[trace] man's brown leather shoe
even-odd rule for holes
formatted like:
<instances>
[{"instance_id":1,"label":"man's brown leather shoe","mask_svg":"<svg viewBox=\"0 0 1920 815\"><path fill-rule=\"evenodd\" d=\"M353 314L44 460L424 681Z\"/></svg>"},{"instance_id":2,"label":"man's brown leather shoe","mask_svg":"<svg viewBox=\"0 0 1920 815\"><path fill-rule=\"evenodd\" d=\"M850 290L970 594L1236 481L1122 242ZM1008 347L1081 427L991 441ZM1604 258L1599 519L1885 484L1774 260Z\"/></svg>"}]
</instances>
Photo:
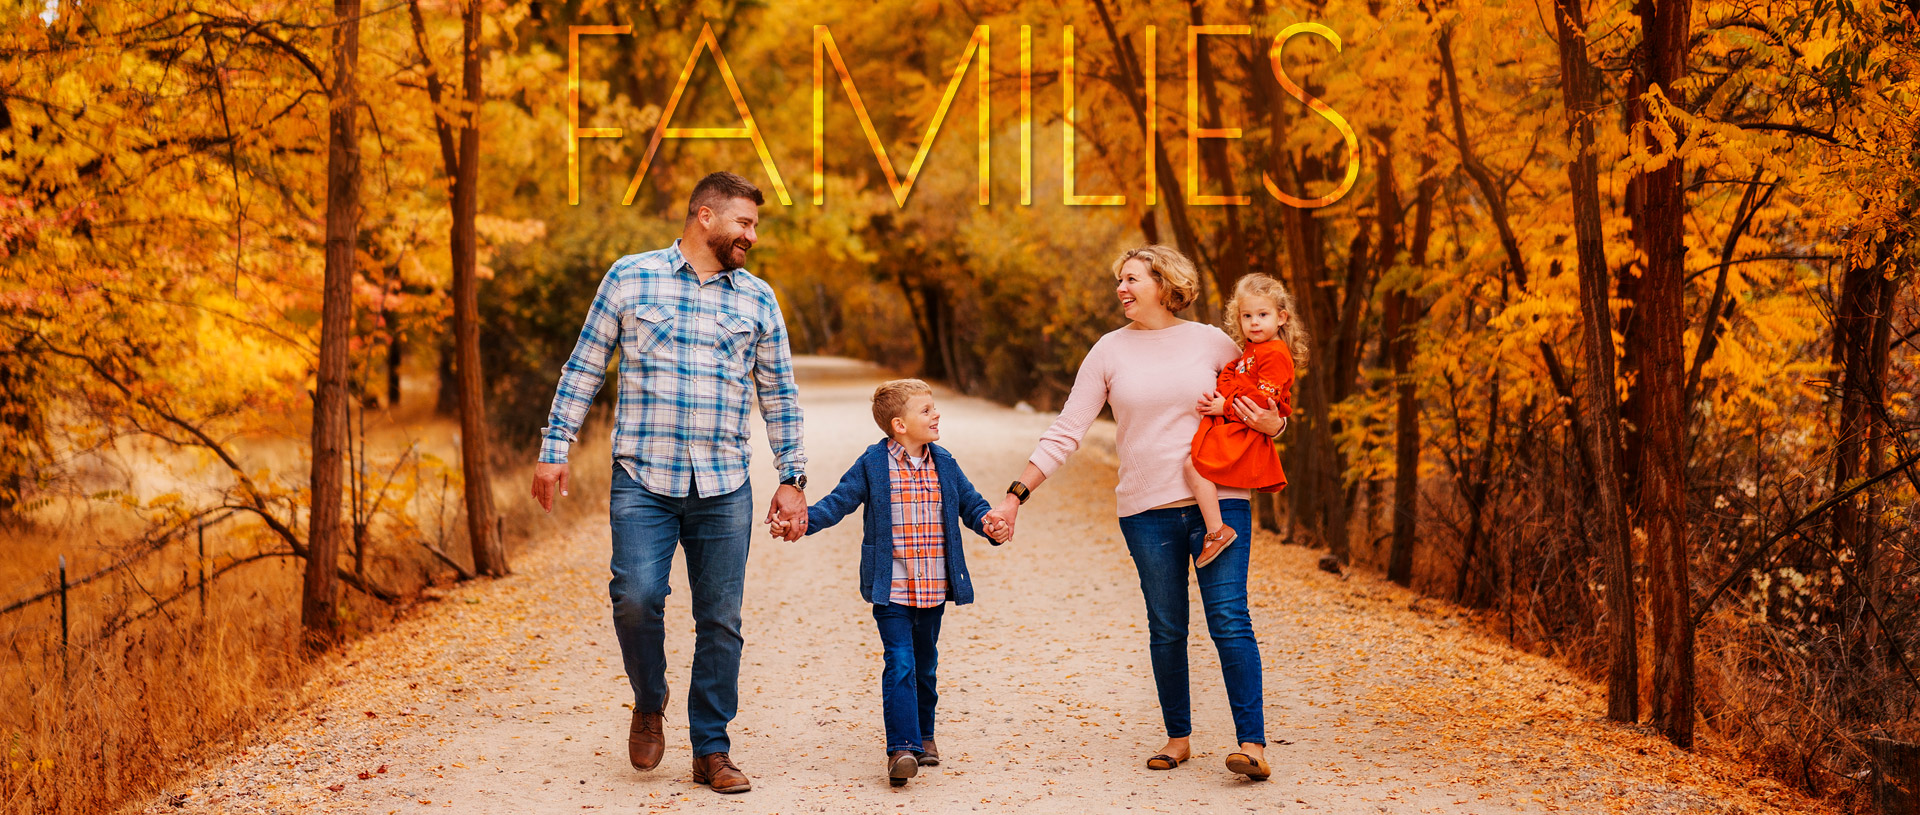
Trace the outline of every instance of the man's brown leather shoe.
<instances>
[{"instance_id":1,"label":"man's brown leather shoe","mask_svg":"<svg viewBox=\"0 0 1920 815\"><path fill-rule=\"evenodd\" d=\"M694 777L697 782L708 785L715 791L721 793L737 793L750 791L751 783L747 776L734 765L727 752L718 752L696 757L693 762Z\"/></svg>"},{"instance_id":2,"label":"man's brown leather shoe","mask_svg":"<svg viewBox=\"0 0 1920 815\"><path fill-rule=\"evenodd\" d=\"M629 738L629 755L632 766L639 770L650 770L658 766L664 755L664 714L667 698L663 696L660 711L642 712L636 709L631 720Z\"/></svg>"}]
</instances>

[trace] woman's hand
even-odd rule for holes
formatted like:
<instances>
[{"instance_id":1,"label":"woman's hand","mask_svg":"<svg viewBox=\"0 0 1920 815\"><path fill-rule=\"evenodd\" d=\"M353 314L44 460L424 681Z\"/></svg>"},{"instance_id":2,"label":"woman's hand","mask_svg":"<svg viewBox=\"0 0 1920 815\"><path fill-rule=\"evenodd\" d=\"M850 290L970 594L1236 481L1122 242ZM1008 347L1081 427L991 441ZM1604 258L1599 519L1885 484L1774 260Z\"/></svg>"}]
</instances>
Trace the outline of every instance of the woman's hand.
<instances>
[{"instance_id":1,"label":"woman's hand","mask_svg":"<svg viewBox=\"0 0 1920 815\"><path fill-rule=\"evenodd\" d=\"M1020 498L1013 493L1011 485L993 512L997 513L1004 521L1004 530L1008 540L1013 537L1019 510L1022 504ZM1040 486L1047 478L1037 465L1029 461L1023 469L1018 481L1029 493Z\"/></svg>"},{"instance_id":2,"label":"woman's hand","mask_svg":"<svg viewBox=\"0 0 1920 815\"><path fill-rule=\"evenodd\" d=\"M1275 437L1283 432L1288 423L1287 418L1279 415L1277 411L1260 405L1247 396L1235 397L1233 404L1234 412L1243 423L1268 436Z\"/></svg>"},{"instance_id":3,"label":"woman's hand","mask_svg":"<svg viewBox=\"0 0 1920 815\"><path fill-rule=\"evenodd\" d=\"M1226 399L1216 391L1200 397L1196 404L1197 412L1205 416L1224 416L1226 412Z\"/></svg>"},{"instance_id":4,"label":"woman's hand","mask_svg":"<svg viewBox=\"0 0 1920 815\"><path fill-rule=\"evenodd\" d=\"M1005 540L1013 537L1017 521L1017 515L1021 504L1018 498L1009 492L1003 498L1000 504L993 510L993 514L998 515L1004 525Z\"/></svg>"}]
</instances>

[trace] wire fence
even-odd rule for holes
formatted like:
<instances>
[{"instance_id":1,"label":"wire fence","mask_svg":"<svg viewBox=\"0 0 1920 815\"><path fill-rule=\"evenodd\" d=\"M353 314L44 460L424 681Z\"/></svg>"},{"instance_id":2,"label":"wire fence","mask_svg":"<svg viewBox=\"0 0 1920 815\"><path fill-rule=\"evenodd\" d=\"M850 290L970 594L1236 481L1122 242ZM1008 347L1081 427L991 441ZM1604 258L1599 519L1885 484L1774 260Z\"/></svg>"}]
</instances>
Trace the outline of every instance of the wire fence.
<instances>
[{"instance_id":1,"label":"wire fence","mask_svg":"<svg viewBox=\"0 0 1920 815\"><path fill-rule=\"evenodd\" d=\"M49 588L0 606L0 621L50 603L58 607L59 647L64 674L70 670L69 651L109 639L129 626L157 615L174 616L170 608L186 598L197 597L198 617L205 619L209 603L209 586L224 575L244 565L264 560L297 557L292 551L261 551L207 555L207 531L235 518L236 512L229 510L170 528L112 563L79 577L70 576L67 554L59 555L58 566L43 578ZM139 592L141 607L118 609L95 631L83 638L75 636L73 621L76 590L120 574ZM142 567L184 546L193 546L192 564L183 566L177 584L151 589L139 578Z\"/></svg>"}]
</instances>

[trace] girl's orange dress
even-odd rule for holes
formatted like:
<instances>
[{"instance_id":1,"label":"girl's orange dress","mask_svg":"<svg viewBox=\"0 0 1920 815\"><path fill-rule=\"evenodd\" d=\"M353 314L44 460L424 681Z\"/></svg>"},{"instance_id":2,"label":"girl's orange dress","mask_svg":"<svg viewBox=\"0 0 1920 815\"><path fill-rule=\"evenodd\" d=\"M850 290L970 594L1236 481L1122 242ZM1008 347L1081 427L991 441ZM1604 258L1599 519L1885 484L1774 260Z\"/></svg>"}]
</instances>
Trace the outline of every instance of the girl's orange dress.
<instances>
[{"instance_id":1,"label":"girl's orange dress","mask_svg":"<svg viewBox=\"0 0 1920 815\"><path fill-rule=\"evenodd\" d=\"M1286 484L1275 441L1231 416L1234 398L1245 395L1265 407L1275 408L1282 417L1292 414L1292 389L1295 377L1293 360L1285 341L1274 340L1249 344L1240 359L1219 371L1216 389L1227 401L1229 416L1206 416L1193 437L1191 458L1198 474L1221 486L1254 489L1264 492L1279 492Z\"/></svg>"}]
</instances>

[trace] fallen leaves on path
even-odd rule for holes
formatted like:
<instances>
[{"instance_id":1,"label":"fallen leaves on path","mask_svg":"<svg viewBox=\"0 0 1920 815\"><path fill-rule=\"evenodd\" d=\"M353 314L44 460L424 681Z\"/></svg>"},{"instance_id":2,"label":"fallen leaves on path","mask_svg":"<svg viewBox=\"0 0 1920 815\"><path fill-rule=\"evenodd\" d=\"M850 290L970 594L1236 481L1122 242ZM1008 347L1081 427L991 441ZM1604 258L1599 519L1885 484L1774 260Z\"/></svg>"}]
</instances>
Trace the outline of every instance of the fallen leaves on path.
<instances>
[{"instance_id":1,"label":"fallen leaves on path","mask_svg":"<svg viewBox=\"0 0 1920 815\"><path fill-rule=\"evenodd\" d=\"M667 763L650 774L628 768L624 743L632 695L606 612L606 522L588 522L519 556L514 577L456 587L396 626L344 648L307 684L301 705L239 741L227 756L148 804L151 813L497 812L530 815L590 810L771 812L984 811L1063 812L1429 812L1456 815L1545 812L1746 815L1827 812L1756 773L1708 735L1693 754L1675 749L1645 728L1606 721L1603 691L1544 658L1516 651L1442 605L1361 572L1344 581L1315 569L1319 554L1256 535L1249 591L1264 667L1271 781L1257 784L1221 770L1232 736L1218 665L1197 601L1189 624L1196 760L1173 772L1150 772L1141 765L1165 739L1150 675L1138 585L1112 516L1111 424L1097 424L1082 454L1049 479L1044 501L1022 513L1020 537L1006 547L967 549L980 603L949 610L941 645L941 764L895 791L882 778L877 636L855 592L858 523L792 544L754 543L734 755L756 784L749 796L715 796L690 781L684 714L669 709ZM1047 418L941 395L947 431L974 481L1017 470ZM825 462L849 459L872 435L864 415L844 409L865 399L878 375L825 387L803 383L810 454ZM668 676L678 702L686 685L691 639L684 574L677 571L669 607Z\"/></svg>"}]
</instances>

